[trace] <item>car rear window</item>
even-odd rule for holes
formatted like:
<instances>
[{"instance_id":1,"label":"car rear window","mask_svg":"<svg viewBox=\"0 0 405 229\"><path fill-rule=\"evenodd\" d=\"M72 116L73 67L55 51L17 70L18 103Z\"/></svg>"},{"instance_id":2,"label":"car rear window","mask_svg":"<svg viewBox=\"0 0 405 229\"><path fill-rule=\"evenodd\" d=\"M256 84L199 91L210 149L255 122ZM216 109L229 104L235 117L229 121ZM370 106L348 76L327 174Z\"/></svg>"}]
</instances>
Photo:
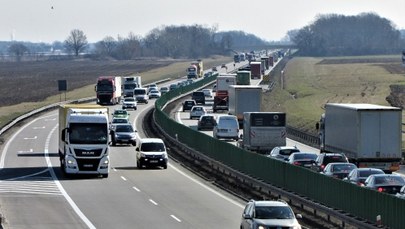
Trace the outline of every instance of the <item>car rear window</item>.
<instances>
[{"instance_id":1,"label":"car rear window","mask_svg":"<svg viewBox=\"0 0 405 229\"><path fill-rule=\"evenodd\" d=\"M297 152L301 152L297 149L282 149L284 150L280 150L279 153L281 155L289 156L290 155L293 153Z\"/></svg>"},{"instance_id":2,"label":"car rear window","mask_svg":"<svg viewBox=\"0 0 405 229\"><path fill-rule=\"evenodd\" d=\"M331 156L325 156L324 159L324 163L325 165L330 163L333 162L347 162L346 158L340 155L335 155Z\"/></svg>"},{"instance_id":3,"label":"car rear window","mask_svg":"<svg viewBox=\"0 0 405 229\"><path fill-rule=\"evenodd\" d=\"M359 177L367 177L373 174L383 174L384 172L376 170L367 170L365 171L360 171L359 173Z\"/></svg>"}]
</instances>

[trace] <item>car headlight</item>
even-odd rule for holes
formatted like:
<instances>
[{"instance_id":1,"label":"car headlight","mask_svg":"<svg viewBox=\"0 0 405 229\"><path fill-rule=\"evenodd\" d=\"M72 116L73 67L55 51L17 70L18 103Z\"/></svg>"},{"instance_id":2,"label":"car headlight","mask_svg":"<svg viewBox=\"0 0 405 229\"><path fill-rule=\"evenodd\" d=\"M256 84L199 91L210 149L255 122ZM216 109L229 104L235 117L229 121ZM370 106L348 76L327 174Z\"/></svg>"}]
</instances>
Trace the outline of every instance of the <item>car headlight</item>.
<instances>
[{"instance_id":1,"label":"car headlight","mask_svg":"<svg viewBox=\"0 0 405 229\"><path fill-rule=\"evenodd\" d=\"M143 153L140 153L140 157L145 157L147 156Z\"/></svg>"},{"instance_id":2,"label":"car headlight","mask_svg":"<svg viewBox=\"0 0 405 229\"><path fill-rule=\"evenodd\" d=\"M266 227L261 225L259 225L258 224L257 229L266 229Z\"/></svg>"}]
</instances>

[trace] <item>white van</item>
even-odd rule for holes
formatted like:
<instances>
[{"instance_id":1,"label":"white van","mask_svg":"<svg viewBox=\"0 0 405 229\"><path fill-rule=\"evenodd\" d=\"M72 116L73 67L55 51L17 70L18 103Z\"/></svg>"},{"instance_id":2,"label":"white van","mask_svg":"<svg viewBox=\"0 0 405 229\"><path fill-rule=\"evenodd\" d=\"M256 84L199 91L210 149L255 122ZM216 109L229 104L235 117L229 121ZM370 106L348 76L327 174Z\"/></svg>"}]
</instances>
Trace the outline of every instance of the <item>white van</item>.
<instances>
[{"instance_id":1,"label":"white van","mask_svg":"<svg viewBox=\"0 0 405 229\"><path fill-rule=\"evenodd\" d=\"M217 123L214 127L213 132L213 137L218 139L222 138L238 140L239 130L239 124L236 116L234 115L219 115L217 119Z\"/></svg>"},{"instance_id":2,"label":"white van","mask_svg":"<svg viewBox=\"0 0 405 229\"><path fill-rule=\"evenodd\" d=\"M156 138L143 138L139 139L138 146L136 149L136 162L138 169L142 169L143 166L148 167L155 167L160 166L167 170L168 156L167 151L164 143L162 139Z\"/></svg>"},{"instance_id":3,"label":"white van","mask_svg":"<svg viewBox=\"0 0 405 229\"><path fill-rule=\"evenodd\" d=\"M147 93L147 88L135 88L134 91L134 95L138 103L143 103L147 104L149 99L149 97Z\"/></svg>"}]
</instances>

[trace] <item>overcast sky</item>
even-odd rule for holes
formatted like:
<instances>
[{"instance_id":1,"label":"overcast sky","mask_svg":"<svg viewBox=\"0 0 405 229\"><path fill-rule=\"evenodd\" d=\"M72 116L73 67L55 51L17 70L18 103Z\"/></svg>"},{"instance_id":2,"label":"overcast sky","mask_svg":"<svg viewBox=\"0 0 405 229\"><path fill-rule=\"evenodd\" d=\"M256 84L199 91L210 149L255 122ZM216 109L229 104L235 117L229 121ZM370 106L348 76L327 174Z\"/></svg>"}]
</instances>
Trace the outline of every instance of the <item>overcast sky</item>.
<instances>
[{"instance_id":1,"label":"overcast sky","mask_svg":"<svg viewBox=\"0 0 405 229\"><path fill-rule=\"evenodd\" d=\"M161 0L0 0L0 41L9 41L13 39L19 41L46 42L61 41L65 40L72 29L81 29L86 35L89 42L98 42L108 35L115 38L119 35L125 37L131 32L144 37L151 29L164 25L186 25L199 24L211 27L216 25L219 31L239 30L254 34L261 38L269 41L282 39L289 30L301 28L313 22L318 14L332 14L355 15L366 12L373 12L393 22L397 29L405 29L405 0L254 0Z\"/></svg>"}]
</instances>

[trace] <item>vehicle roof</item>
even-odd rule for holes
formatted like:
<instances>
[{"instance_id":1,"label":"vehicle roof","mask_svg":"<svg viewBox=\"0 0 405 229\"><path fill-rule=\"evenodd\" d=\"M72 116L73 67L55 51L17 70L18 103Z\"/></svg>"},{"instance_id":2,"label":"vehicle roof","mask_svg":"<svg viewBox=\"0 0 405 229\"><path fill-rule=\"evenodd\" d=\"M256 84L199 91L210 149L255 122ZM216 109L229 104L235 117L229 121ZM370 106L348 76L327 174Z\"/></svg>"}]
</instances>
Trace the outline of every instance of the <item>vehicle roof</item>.
<instances>
[{"instance_id":1,"label":"vehicle roof","mask_svg":"<svg viewBox=\"0 0 405 229\"><path fill-rule=\"evenodd\" d=\"M280 150L289 149L299 149L295 146L277 146Z\"/></svg>"},{"instance_id":2,"label":"vehicle roof","mask_svg":"<svg viewBox=\"0 0 405 229\"><path fill-rule=\"evenodd\" d=\"M143 143L164 143L162 139L158 138L142 138L138 140L140 141L138 142Z\"/></svg>"},{"instance_id":3,"label":"vehicle roof","mask_svg":"<svg viewBox=\"0 0 405 229\"><path fill-rule=\"evenodd\" d=\"M288 204L281 201L254 201L256 207L257 206L289 206Z\"/></svg>"}]
</instances>

